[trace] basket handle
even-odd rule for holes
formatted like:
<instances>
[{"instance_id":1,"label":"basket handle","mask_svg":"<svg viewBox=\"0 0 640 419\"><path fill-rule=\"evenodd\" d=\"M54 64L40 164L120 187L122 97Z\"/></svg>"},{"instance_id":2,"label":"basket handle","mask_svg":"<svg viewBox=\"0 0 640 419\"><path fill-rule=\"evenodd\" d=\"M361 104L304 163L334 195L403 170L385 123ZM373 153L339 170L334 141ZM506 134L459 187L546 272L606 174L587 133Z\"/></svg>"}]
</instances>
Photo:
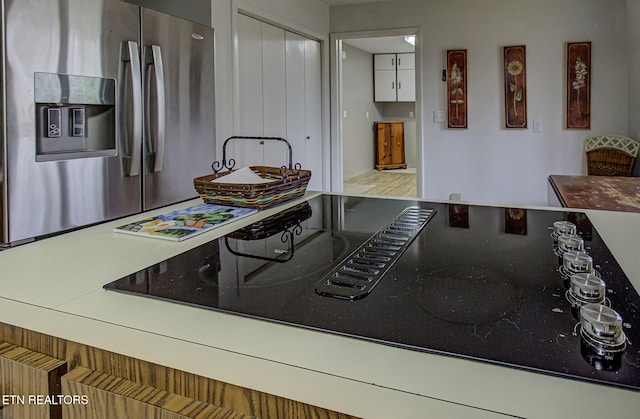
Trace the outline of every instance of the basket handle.
<instances>
[{"instance_id":1,"label":"basket handle","mask_svg":"<svg viewBox=\"0 0 640 419\"><path fill-rule=\"evenodd\" d=\"M224 238L225 246L230 253L236 256L245 257L272 262L285 263L292 259L294 255L295 247L294 236L299 236L302 232L302 226L298 223L291 229L288 228L282 231L282 234L279 240L284 244L288 244L289 248L285 257L281 258L273 258L264 256L247 254L236 251L232 249L229 243L229 239L226 235Z\"/></svg>"},{"instance_id":2,"label":"basket handle","mask_svg":"<svg viewBox=\"0 0 640 419\"><path fill-rule=\"evenodd\" d=\"M214 161L211 166L214 172L217 173L224 169L232 170L235 166L235 159L231 159L227 160L227 152L226 148L228 143L232 140L254 140L261 141L268 140L279 141L283 142L287 145L288 149L288 167L289 171L293 171L292 154L292 147L290 143L285 139L280 137L263 137L241 136L234 136L227 138L223 144L222 157L222 162Z\"/></svg>"}]
</instances>

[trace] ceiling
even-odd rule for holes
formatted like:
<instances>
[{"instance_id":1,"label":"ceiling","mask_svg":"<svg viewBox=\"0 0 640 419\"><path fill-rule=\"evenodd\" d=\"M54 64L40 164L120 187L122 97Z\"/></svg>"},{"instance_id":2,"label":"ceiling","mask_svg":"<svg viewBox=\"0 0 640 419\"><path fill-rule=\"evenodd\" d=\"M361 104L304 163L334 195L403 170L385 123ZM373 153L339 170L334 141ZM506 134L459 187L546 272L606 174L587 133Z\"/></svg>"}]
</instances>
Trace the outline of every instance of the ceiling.
<instances>
[{"instance_id":1,"label":"ceiling","mask_svg":"<svg viewBox=\"0 0 640 419\"><path fill-rule=\"evenodd\" d=\"M343 39L343 43L350 45L372 54L385 53L393 53L414 52L415 48L404 40L404 36L388 36L386 37L373 37L363 38ZM344 2L349 0L340 0Z\"/></svg>"}]
</instances>

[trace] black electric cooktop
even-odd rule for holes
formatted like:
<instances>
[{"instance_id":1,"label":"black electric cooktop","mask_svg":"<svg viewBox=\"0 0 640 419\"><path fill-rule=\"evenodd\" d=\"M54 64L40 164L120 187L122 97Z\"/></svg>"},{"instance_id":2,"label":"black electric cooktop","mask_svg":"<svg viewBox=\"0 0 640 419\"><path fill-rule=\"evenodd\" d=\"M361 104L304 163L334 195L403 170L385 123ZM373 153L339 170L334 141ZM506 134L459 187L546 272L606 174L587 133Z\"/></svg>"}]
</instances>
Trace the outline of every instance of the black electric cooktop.
<instances>
[{"instance_id":1,"label":"black electric cooktop","mask_svg":"<svg viewBox=\"0 0 640 419\"><path fill-rule=\"evenodd\" d=\"M323 195L104 286L108 289L357 338L418 351L454 356L574 379L640 390L640 297L584 213L532 210L356 197ZM572 280L552 227L559 220L575 226L593 263L589 274L606 284L602 306L615 311L622 319L613 346L600 346L597 326L595 342L582 332L580 309L567 299ZM602 335L612 331L608 325Z\"/></svg>"}]
</instances>

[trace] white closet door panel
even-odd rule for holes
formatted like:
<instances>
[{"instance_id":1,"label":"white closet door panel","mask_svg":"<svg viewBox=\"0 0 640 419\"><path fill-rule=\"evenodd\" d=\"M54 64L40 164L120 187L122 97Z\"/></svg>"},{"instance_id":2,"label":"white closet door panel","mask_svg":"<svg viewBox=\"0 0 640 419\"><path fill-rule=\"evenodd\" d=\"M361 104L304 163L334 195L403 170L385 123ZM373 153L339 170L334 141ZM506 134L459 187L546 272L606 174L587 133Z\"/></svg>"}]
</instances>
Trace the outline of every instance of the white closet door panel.
<instances>
[{"instance_id":1,"label":"white closet door panel","mask_svg":"<svg viewBox=\"0 0 640 419\"><path fill-rule=\"evenodd\" d=\"M374 54L374 70L396 70L396 54Z\"/></svg>"},{"instance_id":2,"label":"white closet door panel","mask_svg":"<svg viewBox=\"0 0 640 419\"><path fill-rule=\"evenodd\" d=\"M262 23L262 43L263 65L262 71L263 83L263 136L286 138L286 69L285 46L285 30L266 23ZM270 166L280 167L287 161L287 146L283 142L269 141L264 144L264 159L263 164Z\"/></svg>"},{"instance_id":3,"label":"white closet door panel","mask_svg":"<svg viewBox=\"0 0 640 419\"><path fill-rule=\"evenodd\" d=\"M415 70L397 70L397 99L399 102L406 101L412 102L415 101Z\"/></svg>"},{"instance_id":4,"label":"white closet door panel","mask_svg":"<svg viewBox=\"0 0 640 419\"><path fill-rule=\"evenodd\" d=\"M299 35L287 31L286 36L286 60L287 82L286 86L287 108L287 139L291 144L293 151L293 163L300 163L304 169L307 167L306 156L306 119L305 96L305 38Z\"/></svg>"},{"instance_id":5,"label":"white closet door panel","mask_svg":"<svg viewBox=\"0 0 640 419\"><path fill-rule=\"evenodd\" d=\"M414 70L415 68L415 53L401 53L397 55L397 69Z\"/></svg>"},{"instance_id":6,"label":"white closet door panel","mask_svg":"<svg viewBox=\"0 0 640 419\"><path fill-rule=\"evenodd\" d=\"M238 54L238 131L234 134L249 136L262 136L264 122L263 97L262 56L262 22L244 15L238 14L237 24ZM235 140L232 147L228 147L229 157L234 158L238 167L251 165L262 164L263 158L263 147L259 147L257 142L249 141Z\"/></svg>"},{"instance_id":7,"label":"white closet door panel","mask_svg":"<svg viewBox=\"0 0 640 419\"><path fill-rule=\"evenodd\" d=\"M320 43L252 18L239 14L237 23L238 49L238 128L235 135L283 137L292 145L292 161L313 172L309 188L315 190L322 190L322 129L321 56ZM236 141L229 156L237 160L238 166L257 165L280 166L288 163L288 149L284 143L269 141L262 145L256 141Z\"/></svg>"},{"instance_id":8,"label":"white closet door panel","mask_svg":"<svg viewBox=\"0 0 640 419\"><path fill-rule=\"evenodd\" d=\"M396 91L396 69L392 70L378 70L374 71L374 93L376 102L382 102L389 101L394 102L397 100Z\"/></svg>"},{"instance_id":9,"label":"white closet door panel","mask_svg":"<svg viewBox=\"0 0 640 419\"><path fill-rule=\"evenodd\" d=\"M306 121L306 135L305 139L306 143L306 168L312 171L312 176L307 189L314 190L322 190L323 169L322 148L322 136L321 117L322 113L321 82L321 61L320 44L318 41L307 39L305 42L305 99Z\"/></svg>"}]
</instances>

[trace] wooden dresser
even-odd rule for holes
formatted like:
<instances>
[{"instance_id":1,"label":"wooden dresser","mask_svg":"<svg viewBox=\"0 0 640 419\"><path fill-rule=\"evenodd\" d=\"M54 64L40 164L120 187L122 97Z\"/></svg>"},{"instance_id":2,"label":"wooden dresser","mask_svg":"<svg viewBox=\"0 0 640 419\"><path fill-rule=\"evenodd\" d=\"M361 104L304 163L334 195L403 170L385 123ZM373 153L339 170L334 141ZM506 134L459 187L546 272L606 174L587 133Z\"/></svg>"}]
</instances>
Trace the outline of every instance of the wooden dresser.
<instances>
[{"instance_id":1,"label":"wooden dresser","mask_svg":"<svg viewBox=\"0 0 640 419\"><path fill-rule=\"evenodd\" d=\"M404 135L404 121L376 121L375 125L376 161L376 169L380 170L387 169L395 169L400 168L405 169L407 166L405 162Z\"/></svg>"}]
</instances>

